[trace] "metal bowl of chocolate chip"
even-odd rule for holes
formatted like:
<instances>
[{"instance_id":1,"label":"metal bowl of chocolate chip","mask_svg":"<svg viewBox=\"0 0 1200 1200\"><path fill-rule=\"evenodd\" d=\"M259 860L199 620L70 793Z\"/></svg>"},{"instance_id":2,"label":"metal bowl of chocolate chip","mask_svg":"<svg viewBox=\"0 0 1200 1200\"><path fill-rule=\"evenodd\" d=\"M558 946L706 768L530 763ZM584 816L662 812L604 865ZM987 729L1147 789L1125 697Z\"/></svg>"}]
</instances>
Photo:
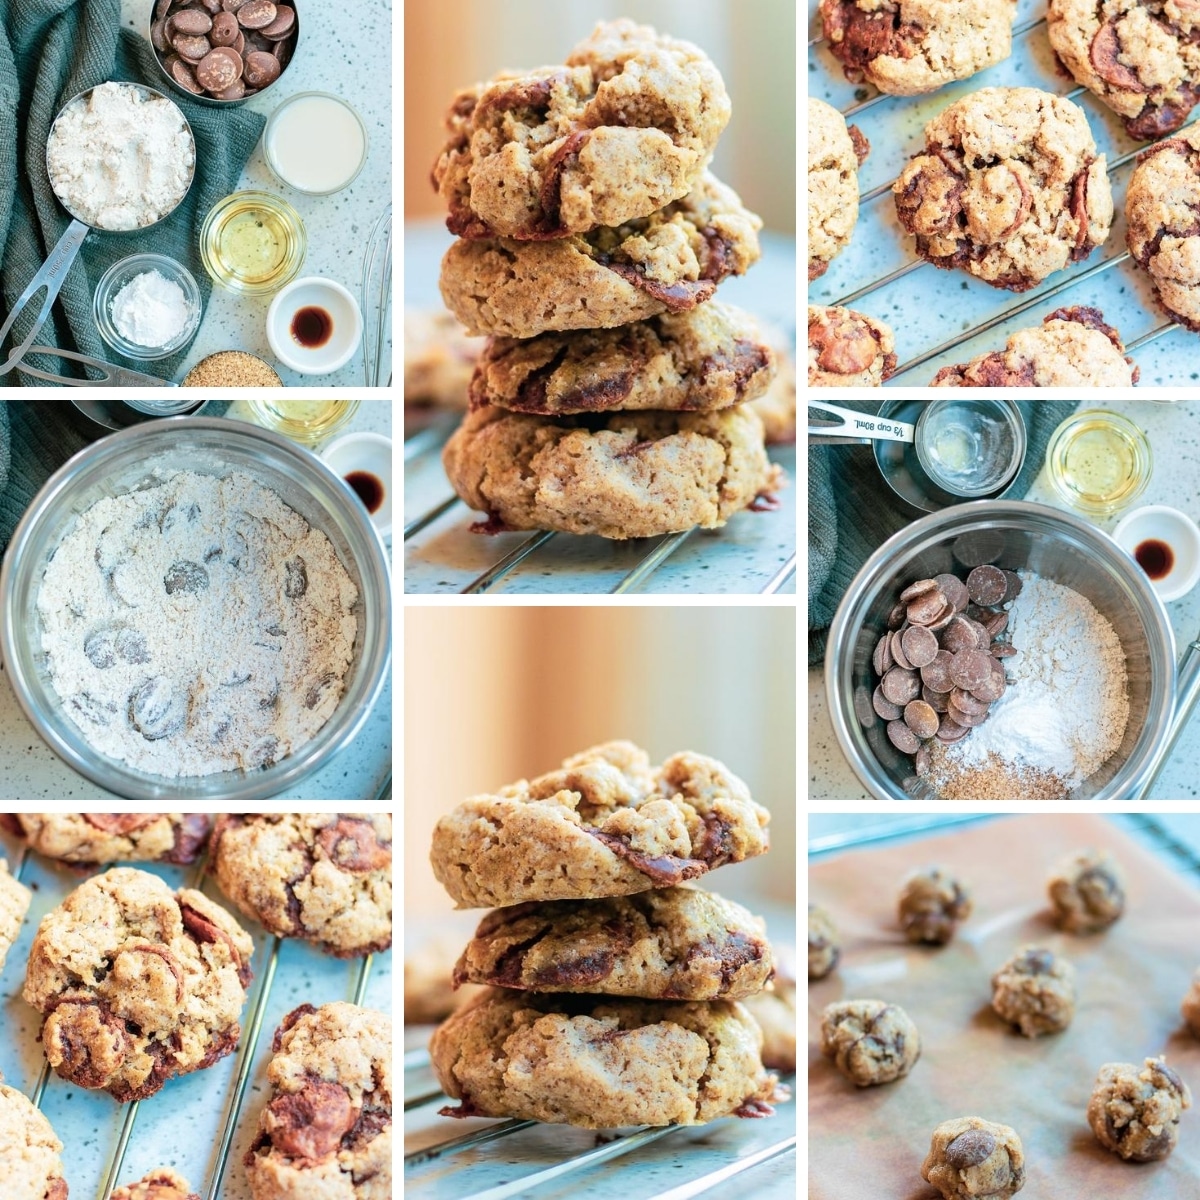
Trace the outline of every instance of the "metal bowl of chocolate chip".
<instances>
[{"instance_id":1,"label":"metal bowl of chocolate chip","mask_svg":"<svg viewBox=\"0 0 1200 1200\"><path fill-rule=\"evenodd\" d=\"M1175 654L1170 622L1150 582L1110 538L1074 515L1030 502L987 500L958 505L919 519L883 544L864 564L844 596L830 629L825 667L828 704L839 745L864 788L877 800L1128 800L1147 783L1170 732L1175 693Z\"/></svg>"},{"instance_id":2,"label":"metal bowl of chocolate chip","mask_svg":"<svg viewBox=\"0 0 1200 1200\"><path fill-rule=\"evenodd\" d=\"M76 771L117 796L128 799L253 800L289 793L360 733L386 681L390 656L390 605L387 557L366 512L347 485L317 458L274 433L244 423L204 417L173 417L130 427L97 441L66 463L40 490L13 535L0 572L0 644L6 673L23 710L47 744Z\"/></svg>"},{"instance_id":3,"label":"metal bowl of chocolate chip","mask_svg":"<svg viewBox=\"0 0 1200 1200\"><path fill-rule=\"evenodd\" d=\"M272 0L155 0L150 17L149 36L159 67L171 87L199 103L215 106L237 105L271 87L286 70L298 47L300 28L297 0L279 4Z\"/></svg>"}]
</instances>

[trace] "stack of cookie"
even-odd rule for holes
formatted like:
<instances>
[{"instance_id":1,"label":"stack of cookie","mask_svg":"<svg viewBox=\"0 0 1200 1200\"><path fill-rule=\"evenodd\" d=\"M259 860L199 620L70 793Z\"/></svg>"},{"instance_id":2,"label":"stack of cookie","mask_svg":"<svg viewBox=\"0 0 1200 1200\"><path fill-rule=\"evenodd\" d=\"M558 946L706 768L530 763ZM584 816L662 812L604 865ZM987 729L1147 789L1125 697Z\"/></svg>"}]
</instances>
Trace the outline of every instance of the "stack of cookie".
<instances>
[{"instance_id":1,"label":"stack of cookie","mask_svg":"<svg viewBox=\"0 0 1200 1200\"><path fill-rule=\"evenodd\" d=\"M489 985L486 991L439 1026L430 1044L432 1062L444 1091L461 1103L444 1115L513 1117L596 1128L630 1125L700 1124L720 1116L769 1116L777 1080L762 1067L762 1031L738 1000L763 991L773 974L773 957L760 920L735 903L684 884L716 867L766 852L768 812L752 800L744 783L713 759L685 752L652 769L644 752L625 741L584 750L553 773L468 800L436 824L431 859L436 876L460 907L501 906L484 918L455 968L454 981Z\"/></svg>"},{"instance_id":2,"label":"stack of cookie","mask_svg":"<svg viewBox=\"0 0 1200 1200\"><path fill-rule=\"evenodd\" d=\"M448 228L459 237L442 261L441 288L444 301L471 333L490 335L470 387L471 410L445 449L444 464L453 487L472 508L489 514L484 529L548 529L622 539L718 525L780 484L779 472L766 457L761 419L743 403L765 393L775 371L774 354L746 314L711 301L719 282L758 260L760 219L705 169L731 111L721 76L700 49L626 20L601 25L559 65L497 78L457 94L447 118L449 138L432 172L435 185L449 207Z\"/></svg>"}]
</instances>

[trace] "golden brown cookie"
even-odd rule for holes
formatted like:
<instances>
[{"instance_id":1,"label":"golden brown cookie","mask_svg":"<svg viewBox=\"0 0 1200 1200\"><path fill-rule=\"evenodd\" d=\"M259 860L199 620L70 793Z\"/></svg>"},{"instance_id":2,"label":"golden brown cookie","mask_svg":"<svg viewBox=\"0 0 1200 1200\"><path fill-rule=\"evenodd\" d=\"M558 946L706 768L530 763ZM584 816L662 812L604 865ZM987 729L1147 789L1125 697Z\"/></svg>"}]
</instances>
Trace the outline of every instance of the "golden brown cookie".
<instances>
[{"instance_id":1,"label":"golden brown cookie","mask_svg":"<svg viewBox=\"0 0 1200 1200\"><path fill-rule=\"evenodd\" d=\"M7 954L20 935L20 931L32 899L32 892L10 874L6 860L0 858L0 971L2 971Z\"/></svg>"},{"instance_id":2,"label":"golden brown cookie","mask_svg":"<svg viewBox=\"0 0 1200 1200\"><path fill-rule=\"evenodd\" d=\"M792 443L796 441L797 385L794 339L775 326L764 323L763 332L775 355L776 369L775 376L764 394L748 402L750 408L763 422L765 444L770 445Z\"/></svg>"},{"instance_id":3,"label":"golden brown cookie","mask_svg":"<svg viewBox=\"0 0 1200 1200\"><path fill-rule=\"evenodd\" d=\"M766 1068L786 1073L796 1072L797 1017L796 982L791 964L785 966L786 956L781 955L775 978L769 988L741 1001L763 1031L762 1059Z\"/></svg>"},{"instance_id":4,"label":"golden brown cookie","mask_svg":"<svg viewBox=\"0 0 1200 1200\"><path fill-rule=\"evenodd\" d=\"M213 819L207 814L157 813L17 813L0 817L0 825L16 835L26 838L31 849L49 858L83 866L94 866L112 862L153 861L182 865L194 863L203 851Z\"/></svg>"},{"instance_id":5,"label":"golden brown cookie","mask_svg":"<svg viewBox=\"0 0 1200 1200\"><path fill-rule=\"evenodd\" d=\"M109 1200L200 1200L198 1194L192 1191L187 1181L175 1171L168 1168L160 1168L152 1171L137 1182L120 1186L112 1191Z\"/></svg>"},{"instance_id":6,"label":"golden brown cookie","mask_svg":"<svg viewBox=\"0 0 1200 1200\"><path fill-rule=\"evenodd\" d=\"M14 1200L68 1200L68 1188L60 1155L63 1147L46 1118L22 1093L0 1082L0 1162L3 1172L3 1195Z\"/></svg>"},{"instance_id":7,"label":"golden brown cookie","mask_svg":"<svg viewBox=\"0 0 1200 1200\"><path fill-rule=\"evenodd\" d=\"M884 322L848 308L808 305L808 383L810 387L841 387L856 386L877 387L895 371L894 334Z\"/></svg>"},{"instance_id":8,"label":"golden brown cookie","mask_svg":"<svg viewBox=\"0 0 1200 1200\"><path fill-rule=\"evenodd\" d=\"M808 277L810 282L825 273L831 260L849 244L857 219L859 193L857 171L869 152L869 144L855 125L848 128L842 114L823 101L810 96L808 100L808 162L807 191Z\"/></svg>"}]
</instances>

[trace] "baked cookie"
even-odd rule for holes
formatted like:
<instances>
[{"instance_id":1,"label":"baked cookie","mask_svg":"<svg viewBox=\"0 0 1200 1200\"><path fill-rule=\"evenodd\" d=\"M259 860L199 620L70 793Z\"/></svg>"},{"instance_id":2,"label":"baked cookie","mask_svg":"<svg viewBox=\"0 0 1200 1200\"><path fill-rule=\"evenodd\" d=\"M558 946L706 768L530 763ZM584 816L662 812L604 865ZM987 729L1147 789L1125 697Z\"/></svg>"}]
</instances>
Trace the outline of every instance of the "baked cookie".
<instances>
[{"instance_id":1,"label":"baked cookie","mask_svg":"<svg viewBox=\"0 0 1200 1200\"><path fill-rule=\"evenodd\" d=\"M1200 970L1196 970L1191 985L1181 1005L1181 1014L1189 1028L1196 1037L1200 1038Z\"/></svg>"},{"instance_id":2,"label":"baked cookie","mask_svg":"<svg viewBox=\"0 0 1200 1200\"><path fill-rule=\"evenodd\" d=\"M1028 290L1054 272L1083 259L1108 236L1114 211L1104 156L1098 154L1084 111L1068 100L1034 88L985 88L967 95L938 114L925 128L926 150L912 158L892 187L900 224L915 236L917 253L939 268L962 268L989 285L1017 292Z\"/></svg>"},{"instance_id":3,"label":"baked cookie","mask_svg":"<svg viewBox=\"0 0 1200 1200\"><path fill-rule=\"evenodd\" d=\"M1200 98L1200 12L1186 0L1050 0L1046 17L1049 38L1057 59L1077 82L1088 89L1121 117L1130 136L1143 141L1163 136L1181 127Z\"/></svg>"},{"instance_id":4,"label":"baked cookie","mask_svg":"<svg viewBox=\"0 0 1200 1200\"><path fill-rule=\"evenodd\" d=\"M275 1033L267 1076L273 1094L260 1116L257 1135L244 1159L253 1200L392 1200L392 1035L390 1018L382 1013L340 1001L317 1008L305 1003L289 1013Z\"/></svg>"},{"instance_id":5,"label":"baked cookie","mask_svg":"<svg viewBox=\"0 0 1200 1200\"><path fill-rule=\"evenodd\" d=\"M844 1001L830 1004L823 1010L821 1024L821 1049L843 1075L860 1088L888 1083L907 1075L920 1056L922 1042L916 1027L902 1007L878 999Z\"/></svg>"},{"instance_id":6,"label":"baked cookie","mask_svg":"<svg viewBox=\"0 0 1200 1200\"><path fill-rule=\"evenodd\" d=\"M712 893L688 887L676 887L600 899L530 902L496 910L485 916L454 969L454 986L467 982L538 992L583 992L663 1000L742 999L762 990L771 978L774 964L763 922L741 906Z\"/></svg>"},{"instance_id":7,"label":"baked cookie","mask_svg":"<svg viewBox=\"0 0 1200 1200\"><path fill-rule=\"evenodd\" d=\"M487 407L470 412L443 448L443 464L452 487L471 509L489 514L483 532L541 529L622 539L647 537L694 528L717 528L742 509L772 506L764 497L782 485L782 472L767 460L762 423L757 415L743 406L710 413L641 412L545 417Z\"/></svg>"},{"instance_id":8,"label":"baked cookie","mask_svg":"<svg viewBox=\"0 0 1200 1200\"><path fill-rule=\"evenodd\" d=\"M403 1019L405 1024L433 1024L441 1021L470 1001L483 990L475 985L465 984L455 990L452 978L459 955L457 945L452 945L442 937L433 937L415 950L406 949L404 963L404 996Z\"/></svg>"},{"instance_id":9,"label":"baked cookie","mask_svg":"<svg viewBox=\"0 0 1200 1200\"><path fill-rule=\"evenodd\" d=\"M224 894L243 912L280 937L297 937L311 942L324 952L345 959L388 949L392 938L392 827L390 814L232 814L219 817L212 839L212 869Z\"/></svg>"},{"instance_id":10,"label":"baked cookie","mask_svg":"<svg viewBox=\"0 0 1200 1200\"><path fill-rule=\"evenodd\" d=\"M1048 882L1048 894L1060 926L1067 932L1081 934L1098 932L1113 924L1123 914L1125 905L1124 875L1113 856L1105 851L1083 850L1067 856L1059 863Z\"/></svg>"},{"instance_id":11,"label":"baked cookie","mask_svg":"<svg viewBox=\"0 0 1200 1200\"><path fill-rule=\"evenodd\" d=\"M808 904L808 976L810 980L823 978L833 970L840 957L840 937L829 913L821 906L814 904Z\"/></svg>"},{"instance_id":12,"label":"baked cookie","mask_svg":"<svg viewBox=\"0 0 1200 1200\"><path fill-rule=\"evenodd\" d=\"M109 1200L200 1200L199 1195L192 1191L187 1181L176 1172L168 1168L160 1168L150 1172L141 1180L134 1183L119 1186L110 1193Z\"/></svg>"},{"instance_id":13,"label":"baked cookie","mask_svg":"<svg viewBox=\"0 0 1200 1200\"><path fill-rule=\"evenodd\" d=\"M665 312L682 312L710 299L723 278L744 273L760 256L758 234L762 220L744 208L737 194L706 172L689 194L659 210L616 227L604 226L587 233L541 242L520 242L510 239L459 240L452 245L442 261L440 288L445 303L470 332L525 338L552 331L617 327Z\"/></svg>"},{"instance_id":14,"label":"baked cookie","mask_svg":"<svg viewBox=\"0 0 1200 1200\"><path fill-rule=\"evenodd\" d=\"M155 861L179 865L190 865L201 856L213 820L208 814L142 813L32 814L19 813L0 816L0 825L16 835L26 838L31 849L46 857L73 864L93 866L119 861Z\"/></svg>"},{"instance_id":15,"label":"baked cookie","mask_svg":"<svg viewBox=\"0 0 1200 1200\"><path fill-rule=\"evenodd\" d=\"M768 1069L788 1073L796 1072L797 1015L796 998L796 982L791 964L781 955L778 960L775 978L769 988L741 1001L763 1032L762 1062Z\"/></svg>"},{"instance_id":16,"label":"baked cookie","mask_svg":"<svg viewBox=\"0 0 1200 1200\"><path fill-rule=\"evenodd\" d=\"M448 230L463 237L555 238L644 217L687 194L708 160L732 112L721 76L706 55L692 44L657 34L652 28L622 19L600 25L568 55L565 65L503 74L456 95L445 121L449 137L432 170L433 184L449 207Z\"/></svg>"},{"instance_id":17,"label":"baked cookie","mask_svg":"<svg viewBox=\"0 0 1200 1200\"><path fill-rule=\"evenodd\" d=\"M20 931L32 899L32 892L10 874L6 860L0 858L0 971L2 971L7 954L20 935Z\"/></svg>"},{"instance_id":18,"label":"baked cookie","mask_svg":"<svg viewBox=\"0 0 1200 1200\"><path fill-rule=\"evenodd\" d=\"M1025 946L1010 959L992 976L992 1008L1003 1020L1013 1025L1025 1036L1031 1038L1065 1029L1074 1016L1076 994L1074 966L1045 947Z\"/></svg>"},{"instance_id":19,"label":"baked cookie","mask_svg":"<svg viewBox=\"0 0 1200 1200\"><path fill-rule=\"evenodd\" d=\"M921 1168L921 1176L940 1192L944 1200L1007 1200L1021 1190L1025 1182L1024 1152L1020 1138L1011 1127L976 1117L962 1117L946 1121L937 1126L932 1136L930 1150Z\"/></svg>"},{"instance_id":20,"label":"baked cookie","mask_svg":"<svg viewBox=\"0 0 1200 1200\"><path fill-rule=\"evenodd\" d=\"M930 383L934 387L1017 387L1134 386L1140 371L1127 356L1118 331L1104 322L1103 314L1095 308L1076 306L1058 309L1044 318L1042 326L1018 331L1009 336L1005 349L980 355L968 362L941 368Z\"/></svg>"},{"instance_id":21,"label":"baked cookie","mask_svg":"<svg viewBox=\"0 0 1200 1200\"><path fill-rule=\"evenodd\" d=\"M20 1092L0 1082L0 1161L3 1165L5 1196L15 1200L68 1200L68 1188L60 1155L63 1148L46 1117Z\"/></svg>"},{"instance_id":22,"label":"baked cookie","mask_svg":"<svg viewBox=\"0 0 1200 1200\"><path fill-rule=\"evenodd\" d=\"M1180 1116L1191 1104L1190 1090L1176 1072L1167 1066L1163 1057L1145 1059L1141 1069L1134 1063L1107 1063L1100 1068L1087 1108L1087 1118L1094 1134L1102 1146L1128 1161L1141 1162L1161 1160L1169 1155L1178 1142Z\"/></svg>"},{"instance_id":23,"label":"baked cookie","mask_svg":"<svg viewBox=\"0 0 1200 1200\"><path fill-rule=\"evenodd\" d=\"M776 369L775 376L764 394L748 402L749 407L763 422L765 444L770 445L796 442L797 389L794 339L784 334L782 330L768 324L762 327L764 334L775 355Z\"/></svg>"},{"instance_id":24,"label":"baked cookie","mask_svg":"<svg viewBox=\"0 0 1200 1200\"><path fill-rule=\"evenodd\" d=\"M233 1051L240 1035L238 1019L251 977L252 941L232 916L195 889L172 890L156 876L134 868L117 868L85 881L41 921L31 950L23 995L27 1003L45 1015L41 1037L49 1064L63 1078L82 1087L107 1090L119 1102L143 1099L157 1092L168 1079L207 1067Z\"/></svg>"},{"instance_id":25,"label":"baked cookie","mask_svg":"<svg viewBox=\"0 0 1200 1200\"><path fill-rule=\"evenodd\" d=\"M898 901L898 921L909 942L941 945L951 940L959 923L969 917L972 910L972 901L969 891L949 872L937 865L912 872L902 883Z\"/></svg>"},{"instance_id":26,"label":"baked cookie","mask_svg":"<svg viewBox=\"0 0 1200 1200\"><path fill-rule=\"evenodd\" d=\"M616 410L708 411L725 408L764 394L775 372L775 356L749 315L715 301L679 314L667 313L617 328L542 334L532 339L490 338L469 385L471 408L493 405L507 410L550 415Z\"/></svg>"},{"instance_id":27,"label":"baked cookie","mask_svg":"<svg viewBox=\"0 0 1200 1200\"><path fill-rule=\"evenodd\" d=\"M1149 275L1157 301L1171 318L1194 332L1200 332L1200 128L1192 127L1142 153L1131 177L1126 198L1127 245L1131 255ZM1200 57L1200 16L1194 49Z\"/></svg>"},{"instance_id":28,"label":"baked cookie","mask_svg":"<svg viewBox=\"0 0 1200 1200\"><path fill-rule=\"evenodd\" d=\"M831 260L849 244L858 215L858 186L857 171L869 153L869 144L856 126L847 127L843 116L829 104L810 96L808 100L808 181L807 185L808 277L810 282L825 273Z\"/></svg>"},{"instance_id":29,"label":"baked cookie","mask_svg":"<svg viewBox=\"0 0 1200 1200\"><path fill-rule=\"evenodd\" d=\"M568 758L559 770L469 799L436 823L430 856L434 874L460 908L509 906L526 901L595 899L675 886L728 863L742 861L768 851L768 811L752 799L745 784L717 760L690 752L678 753L652 768L646 752L627 741L611 741Z\"/></svg>"},{"instance_id":30,"label":"baked cookie","mask_svg":"<svg viewBox=\"0 0 1200 1200\"><path fill-rule=\"evenodd\" d=\"M511 1117L597 1128L636 1125L701 1124L723 1116L767 1116L777 1079L765 1072L760 1058L761 1030L738 1002L678 1003L571 995L542 995L492 989L437 1028L429 1047L434 1070L446 1094L461 1102L458 1108L441 1109L443 1115Z\"/></svg>"},{"instance_id":31,"label":"baked cookie","mask_svg":"<svg viewBox=\"0 0 1200 1200\"><path fill-rule=\"evenodd\" d=\"M810 387L878 387L894 373L897 361L892 330L883 322L848 308L808 305L808 383Z\"/></svg>"},{"instance_id":32,"label":"baked cookie","mask_svg":"<svg viewBox=\"0 0 1200 1200\"><path fill-rule=\"evenodd\" d=\"M452 315L442 310L419 310L405 308L404 315L404 401L406 406L465 409L468 403L467 392L478 357L484 345L483 338L470 335Z\"/></svg>"}]
</instances>

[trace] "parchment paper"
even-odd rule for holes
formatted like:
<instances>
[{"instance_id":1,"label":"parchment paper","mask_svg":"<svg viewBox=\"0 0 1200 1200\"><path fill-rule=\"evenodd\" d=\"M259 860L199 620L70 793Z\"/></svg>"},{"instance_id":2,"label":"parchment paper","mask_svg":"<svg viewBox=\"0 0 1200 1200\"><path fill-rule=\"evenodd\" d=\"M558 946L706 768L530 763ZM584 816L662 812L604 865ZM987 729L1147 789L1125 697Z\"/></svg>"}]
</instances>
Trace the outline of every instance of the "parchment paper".
<instances>
[{"instance_id":1,"label":"parchment paper","mask_svg":"<svg viewBox=\"0 0 1200 1200\"><path fill-rule=\"evenodd\" d=\"M930 1200L938 1195L919 1175L934 1126L951 1117L974 1115L1013 1126L1023 1141L1028 1172L1022 1200L1189 1198L1200 1197L1200 1043L1181 1021L1178 1008L1200 959L1200 889L1164 858L1157 857L1099 816L1042 815L1006 818L924 840L843 854L810 867L810 901L827 906L842 934L843 953L836 971L809 988L809 1195L812 1200ZM1194 1106L1183 1114L1179 1145L1166 1162L1132 1165L1098 1146L1084 1115L1097 1070L1105 1061L1137 1062L1161 1052L1193 1090ZM826 1003L853 998L878 998L902 1005L920 1030L923 1055L906 1078L887 1085L859 1090L820 1054L820 1014ZM990 1008L992 974L1019 946L1034 941L1065 955L1077 968L1078 999L1073 1023L1061 1034L1026 1040L1001 1021ZM1106 932L1086 937L1063 934L1051 923L1045 883L1060 856L1086 846L1112 850L1127 873L1127 914ZM974 893L975 910L946 948L909 946L896 924L895 905L899 882L908 871L934 862L957 872Z\"/></svg>"}]
</instances>

